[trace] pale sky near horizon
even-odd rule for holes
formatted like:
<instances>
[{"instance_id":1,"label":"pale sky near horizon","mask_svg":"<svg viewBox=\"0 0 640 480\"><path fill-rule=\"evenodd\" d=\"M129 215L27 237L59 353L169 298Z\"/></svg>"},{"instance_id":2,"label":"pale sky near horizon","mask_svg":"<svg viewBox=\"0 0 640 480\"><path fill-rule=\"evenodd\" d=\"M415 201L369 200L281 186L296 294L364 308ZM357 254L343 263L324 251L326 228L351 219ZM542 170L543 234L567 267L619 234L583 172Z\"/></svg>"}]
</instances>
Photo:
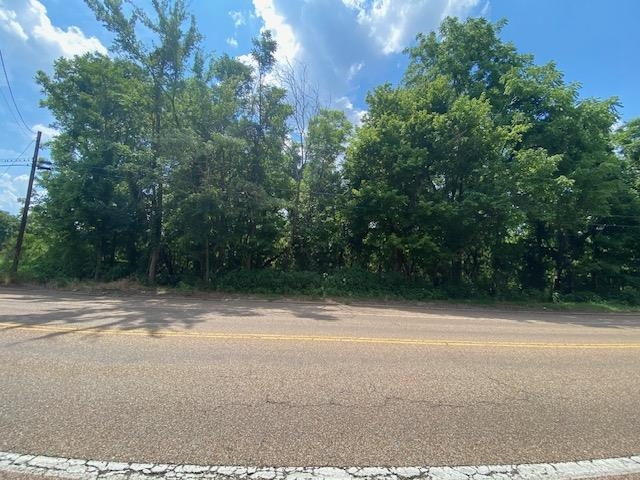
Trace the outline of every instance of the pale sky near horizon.
<instances>
[{"instance_id":1,"label":"pale sky near horizon","mask_svg":"<svg viewBox=\"0 0 640 480\"><path fill-rule=\"evenodd\" d=\"M636 61L640 38L637 22L640 17L640 1L636 0L190 0L189 4L205 37L204 49L236 56L247 55L253 38L264 28L270 28L279 44L279 58L305 62L325 101L342 110L356 123L366 109L365 96L372 88L386 81L397 83L407 62L402 50L411 44L417 33L435 30L444 16L484 16L493 21L504 18L509 22L502 32L502 39L514 42L519 51L534 54L537 63L555 62L568 82L580 82L582 97L618 97L621 104L620 113L623 120L640 117L640 96L638 92L639 65ZM0 90L8 102L0 98L0 210L17 213L26 190L28 167L9 167L18 156L28 161L33 151L33 145L21 154L40 128L48 139L55 132L50 126L51 116L37 105L42 96L34 79L37 70L50 71L55 58L93 51L107 52L111 38L82 0L0 0L0 44L13 92L28 130L13 109L7 84L0 71ZM142 6L149 0L137 0Z\"/></svg>"}]
</instances>

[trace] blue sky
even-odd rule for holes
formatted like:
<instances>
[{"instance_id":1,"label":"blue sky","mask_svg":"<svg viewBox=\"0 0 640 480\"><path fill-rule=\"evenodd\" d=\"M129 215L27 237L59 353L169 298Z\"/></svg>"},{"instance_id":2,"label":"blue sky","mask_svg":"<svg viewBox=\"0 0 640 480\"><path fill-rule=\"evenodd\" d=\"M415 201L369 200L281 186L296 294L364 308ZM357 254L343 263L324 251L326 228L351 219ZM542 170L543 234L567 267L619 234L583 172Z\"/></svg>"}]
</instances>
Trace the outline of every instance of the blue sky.
<instances>
[{"instance_id":1,"label":"blue sky","mask_svg":"<svg viewBox=\"0 0 640 480\"><path fill-rule=\"evenodd\" d=\"M367 91L385 81L397 82L407 64L402 50L411 43L417 33L435 29L444 16L484 16L494 21L504 17L509 21L502 33L503 39L514 42L520 51L534 54L538 63L554 60L569 82L580 82L582 96L603 98L618 96L622 105L620 112L623 120L640 117L640 97L638 93L640 30L636 27L640 14L640 1L636 0L191 0L190 5L205 36L204 49L236 56L247 55L253 37L263 28L271 29L280 45L279 60L305 63L313 81L318 85L324 102L345 111L356 123L366 109L365 98ZM83 0L0 0L0 44L15 97L29 130L20 124L4 99L0 98L0 209L16 213L26 190L28 167L10 167L8 160L18 157L40 129L49 138L56 133L50 126L51 116L38 106L41 95L33 79L37 70L50 71L54 58L96 51L107 52L111 37L96 21ZM5 80L0 74L0 90L10 104L11 100ZM28 159L34 150L32 145L22 157Z\"/></svg>"}]
</instances>

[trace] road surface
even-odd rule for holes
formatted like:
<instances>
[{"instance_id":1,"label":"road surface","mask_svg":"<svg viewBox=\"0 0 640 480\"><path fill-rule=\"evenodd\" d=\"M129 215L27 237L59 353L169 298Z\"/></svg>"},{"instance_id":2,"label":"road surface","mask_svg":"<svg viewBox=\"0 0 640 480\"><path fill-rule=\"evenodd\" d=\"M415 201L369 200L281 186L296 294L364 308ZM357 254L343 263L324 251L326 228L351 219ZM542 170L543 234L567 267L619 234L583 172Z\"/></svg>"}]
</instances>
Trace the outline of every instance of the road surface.
<instances>
[{"instance_id":1,"label":"road surface","mask_svg":"<svg viewBox=\"0 0 640 480\"><path fill-rule=\"evenodd\" d=\"M392 304L385 306L216 298L174 298L159 296L93 296L68 292L2 288L0 294L0 451L78 458L123 461L266 466L468 465L546 462L638 455L640 451L640 318L634 314L571 313Z\"/></svg>"}]
</instances>

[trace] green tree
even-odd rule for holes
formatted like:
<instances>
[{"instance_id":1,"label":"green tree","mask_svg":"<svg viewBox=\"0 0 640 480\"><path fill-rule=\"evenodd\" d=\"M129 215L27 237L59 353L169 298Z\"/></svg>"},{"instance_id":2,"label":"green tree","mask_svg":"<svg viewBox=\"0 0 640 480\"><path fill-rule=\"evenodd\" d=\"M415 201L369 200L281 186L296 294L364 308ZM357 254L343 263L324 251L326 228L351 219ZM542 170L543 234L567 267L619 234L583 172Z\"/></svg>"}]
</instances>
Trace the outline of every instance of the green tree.
<instances>
[{"instance_id":1,"label":"green tree","mask_svg":"<svg viewBox=\"0 0 640 480\"><path fill-rule=\"evenodd\" d=\"M353 127L342 111L321 109L309 122L306 140L307 160L301 175L299 204L302 220L300 225L299 240L295 264L300 268L327 271L345 263L345 243L343 210L346 197L339 162L343 157Z\"/></svg>"},{"instance_id":2,"label":"green tree","mask_svg":"<svg viewBox=\"0 0 640 480\"><path fill-rule=\"evenodd\" d=\"M10 242L17 233L19 222L18 218L12 215L7 212L0 210L0 252L7 248Z\"/></svg>"},{"instance_id":3,"label":"green tree","mask_svg":"<svg viewBox=\"0 0 640 480\"><path fill-rule=\"evenodd\" d=\"M136 6L128 16L121 0L85 0L88 5L107 29L115 35L114 44L115 51L124 55L142 68L148 76L151 87L150 144L151 153L149 157L148 174L150 185L148 189L151 207L150 226L148 276L149 281L154 282L163 248L163 195L167 173L172 163L177 162L181 147L175 140L180 138L181 120L178 115L176 101L183 87L188 65L195 54L201 37L196 27L195 18L187 12L184 0L152 0L153 16ZM139 35L139 27L146 29L146 35ZM141 38L151 38L146 45Z\"/></svg>"},{"instance_id":4,"label":"green tree","mask_svg":"<svg viewBox=\"0 0 640 480\"><path fill-rule=\"evenodd\" d=\"M477 276L479 259L485 247L487 232L500 231L505 215L505 191L501 189L503 161L501 154L510 138L511 130L494 125L489 102L485 97L474 99L464 95L457 95L444 77L438 77L435 81L414 87L381 87L368 97L369 114L351 146L347 157L346 176L353 193L350 205L355 247L365 253L364 262L372 268L401 272L408 276L427 275L436 283L447 281L458 283L462 282L463 265L468 264L468 274Z\"/></svg>"},{"instance_id":5,"label":"green tree","mask_svg":"<svg viewBox=\"0 0 640 480\"><path fill-rule=\"evenodd\" d=\"M37 74L60 135L51 143L55 170L40 175L46 191L34 208L25 264L46 275L105 278L144 273L150 281L216 283L219 275L243 268L238 278L258 278L260 269L299 269L325 273L344 266L357 267L414 283L415 290L429 283L454 295L486 294L507 295L532 291L583 298L606 296L633 301L640 288L640 120L631 120L612 134L617 118L617 100L584 99L576 84L567 84L553 62L542 66L499 37L504 22L494 24L484 19L444 19L439 32L419 36L408 52L408 67L399 86L381 85L367 95L368 113L355 133L343 112L319 108L315 92L304 73L291 68L276 80L276 42L267 30L254 40L248 65L225 55L214 57L198 49L200 36L183 0L152 0L149 12L120 0L86 0L98 18L114 35L114 56L89 55L56 61L53 75ZM0 216L0 246L6 240L11 221Z\"/></svg>"},{"instance_id":6,"label":"green tree","mask_svg":"<svg viewBox=\"0 0 640 480\"><path fill-rule=\"evenodd\" d=\"M101 277L104 260L112 267L121 252L134 268L138 252L139 224L145 214L144 206L140 201L143 186L137 161L148 154L142 146L146 138L144 115L146 109L147 87L143 73L137 66L126 60L113 60L99 54L88 54L70 60L63 58L56 61L52 78L40 71L36 77L46 97L41 103L50 109L55 119L55 126L62 132L52 141L51 148L56 170L44 175L41 181L48 191L40 212L55 235L60 261L89 250L93 252L93 276L97 279ZM81 276L88 275L86 263L77 273Z\"/></svg>"},{"instance_id":7,"label":"green tree","mask_svg":"<svg viewBox=\"0 0 640 480\"><path fill-rule=\"evenodd\" d=\"M519 54L514 46L498 38L503 23L493 24L484 19L445 19L438 34L419 35L415 46L409 49L409 63L403 84L395 89L388 85L378 88L368 97L369 115L348 151L346 177L352 190L349 211L353 245L363 265L373 268L428 276L435 284L468 285L490 292L516 288L551 288L564 293L573 291L591 275L590 246L602 234L597 225L612 211L622 176L619 162L613 153L609 132L616 119L616 100L579 100L577 85L566 85L554 65L535 66L532 56Z\"/></svg>"},{"instance_id":8,"label":"green tree","mask_svg":"<svg viewBox=\"0 0 640 480\"><path fill-rule=\"evenodd\" d=\"M292 109L286 102L286 91L268 82L268 75L274 70L277 45L269 30L261 32L260 38L254 39L251 55L255 64L252 90L239 124L240 134L248 143L247 157L242 170L244 180L239 180L236 186L236 198L235 209L239 214L235 232L241 240L235 251L240 260L239 266L246 269L261 268L271 265L279 259L284 251L284 215L286 199L291 197L291 186L287 159L285 153L285 144L289 130L287 126L287 121Z\"/></svg>"},{"instance_id":9,"label":"green tree","mask_svg":"<svg viewBox=\"0 0 640 480\"><path fill-rule=\"evenodd\" d=\"M633 187L640 192L640 118L636 118L622 125L614 134L614 142L624 163L627 178L631 179Z\"/></svg>"},{"instance_id":10,"label":"green tree","mask_svg":"<svg viewBox=\"0 0 640 480\"><path fill-rule=\"evenodd\" d=\"M251 87L251 68L225 55L214 61L207 73L196 71L196 75L188 81L180 100L181 113L190 132L183 145L183 159L172 171L169 179L167 212L168 235L171 240L180 272L187 275L195 269L203 282L210 281L212 272L227 269L235 247L234 231L230 231L230 225L235 225L237 212L233 204L241 174L247 170L242 165L247 147L246 141L241 137L238 119L246 105Z\"/></svg>"},{"instance_id":11,"label":"green tree","mask_svg":"<svg viewBox=\"0 0 640 480\"><path fill-rule=\"evenodd\" d=\"M172 167L167 188L169 207L167 217L170 240L183 261L180 268L182 272L196 270L203 281L210 281L212 273L239 268L262 268L276 262L284 249L283 240L285 219L281 212L291 192L284 146L287 130L286 121L291 109L284 103L284 92L267 81L276 47L269 32L264 32L261 38L255 41L253 55L255 67L245 65L224 55L214 60L207 71L196 65L194 77L188 80L178 99L185 135L181 141L181 162Z\"/></svg>"}]
</instances>

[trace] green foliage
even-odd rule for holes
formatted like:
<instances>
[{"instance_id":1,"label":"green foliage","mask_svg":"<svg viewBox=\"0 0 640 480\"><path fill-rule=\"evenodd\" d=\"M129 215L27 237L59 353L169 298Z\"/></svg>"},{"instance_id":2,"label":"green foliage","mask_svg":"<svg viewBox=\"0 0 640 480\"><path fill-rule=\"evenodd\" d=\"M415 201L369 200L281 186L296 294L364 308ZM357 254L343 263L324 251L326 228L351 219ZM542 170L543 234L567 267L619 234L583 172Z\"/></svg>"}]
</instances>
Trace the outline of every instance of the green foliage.
<instances>
[{"instance_id":1,"label":"green foliage","mask_svg":"<svg viewBox=\"0 0 640 480\"><path fill-rule=\"evenodd\" d=\"M635 256L622 257L610 242L621 235L602 226L623 195L629 199L620 159L613 154L610 131L616 120L616 100L578 100L576 85L566 85L554 65L536 66L531 56L518 54L512 45L503 43L498 36L500 27L481 19L458 20L446 19L439 34L419 35L415 46L409 49L410 61L402 86L382 86L368 96L369 116L350 146L344 173L353 193L348 205L349 223L352 229L352 246L360 266L430 279L435 284L497 295L520 290L555 290L566 294L578 288L592 288L612 294L630 283L630 277L622 283L623 272L635 265ZM606 277L606 288L599 277Z\"/></svg>"},{"instance_id":2,"label":"green foliage","mask_svg":"<svg viewBox=\"0 0 640 480\"><path fill-rule=\"evenodd\" d=\"M19 222L18 218L4 211L0 211L0 252L7 247L9 243L14 237L17 233Z\"/></svg>"},{"instance_id":3,"label":"green foliage","mask_svg":"<svg viewBox=\"0 0 640 480\"><path fill-rule=\"evenodd\" d=\"M377 274L369 271L357 269L341 269L330 272L267 270L255 271L240 270L228 272L216 279L212 286L217 289L224 291L264 294L293 295L302 295L316 297L328 296L333 297L375 298L401 298L419 300L427 300L444 297L443 293L435 291L428 283L419 281L409 282L402 276L391 273Z\"/></svg>"},{"instance_id":4,"label":"green foliage","mask_svg":"<svg viewBox=\"0 0 640 480\"><path fill-rule=\"evenodd\" d=\"M55 64L53 78L39 71L38 80L47 96L43 103L54 115L62 133L52 141L51 147L56 169L41 176L41 183L46 187L48 195L45 202L36 208L49 229L48 233L56 248L52 261L58 261L62 269L69 268L82 278L91 274L95 279L101 278L105 265L109 268L116 263L118 251L126 251L131 259L138 256L137 242L139 235L132 231L144 219L144 190L149 181L148 174L140 165L141 161L149 156L149 151L142 146L147 132L144 127L144 113L148 106L146 95L148 91L142 71L130 62L110 59L105 56L88 54L71 60L61 58ZM93 268L87 268L88 258L94 259Z\"/></svg>"},{"instance_id":5,"label":"green foliage","mask_svg":"<svg viewBox=\"0 0 640 480\"><path fill-rule=\"evenodd\" d=\"M226 55L215 57L199 50L200 34L183 0L152 2L150 12L112 0L86 0L96 16L114 36L113 56L92 54L56 61L51 77L41 72L37 77L60 134L51 144L55 169L40 176L47 193L32 212L21 275L43 281L53 277L111 279L135 277L176 286L184 292L196 287L258 293L410 298L424 300L442 298L510 299L637 303L640 293L640 120L632 120L615 131L617 100L580 99L578 85L566 84L554 63L541 65L500 38L501 25L482 19L444 19L438 34L420 34L408 52L409 63L401 84L377 86L367 97L368 114L355 132L343 112L318 107L311 86L292 69L280 85L274 85L277 44L268 30L253 42L251 67ZM0 214L0 248L12 237L16 219Z\"/></svg>"},{"instance_id":6,"label":"green foliage","mask_svg":"<svg viewBox=\"0 0 640 480\"><path fill-rule=\"evenodd\" d=\"M338 161L343 155L353 127L341 111L323 109L310 119L307 140L307 150L308 160L303 171L300 188L300 213L304 220L299 227L296 249L296 264L298 268L324 271L334 269L344 264L345 258L346 239L343 224L343 212L347 192L343 185Z\"/></svg>"}]
</instances>

